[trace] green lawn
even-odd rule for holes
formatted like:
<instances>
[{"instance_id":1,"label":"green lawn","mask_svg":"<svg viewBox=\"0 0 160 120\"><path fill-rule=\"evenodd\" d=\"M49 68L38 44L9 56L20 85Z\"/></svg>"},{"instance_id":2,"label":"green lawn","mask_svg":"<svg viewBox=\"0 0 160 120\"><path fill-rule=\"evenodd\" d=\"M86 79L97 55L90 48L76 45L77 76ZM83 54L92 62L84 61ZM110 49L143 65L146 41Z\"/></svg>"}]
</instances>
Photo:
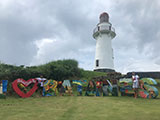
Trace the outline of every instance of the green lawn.
<instances>
[{"instance_id":1,"label":"green lawn","mask_svg":"<svg viewBox=\"0 0 160 120\"><path fill-rule=\"evenodd\" d=\"M24 99L20 98L7 98L6 100L2 99L0 101L0 120L159 120L160 118L160 99L140 99L142 98L135 99L131 97L86 97L67 96L63 97L53 97L31 98Z\"/></svg>"}]
</instances>

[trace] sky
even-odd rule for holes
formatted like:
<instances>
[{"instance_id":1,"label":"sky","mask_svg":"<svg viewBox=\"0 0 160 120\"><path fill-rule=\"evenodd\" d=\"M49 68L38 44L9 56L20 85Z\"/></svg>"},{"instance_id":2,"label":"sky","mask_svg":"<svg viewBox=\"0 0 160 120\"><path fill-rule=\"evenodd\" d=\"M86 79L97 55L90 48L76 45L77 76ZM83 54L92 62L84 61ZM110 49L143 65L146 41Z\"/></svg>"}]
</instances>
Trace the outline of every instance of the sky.
<instances>
[{"instance_id":1,"label":"sky","mask_svg":"<svg viewBox=\"0 0 160 120\"><path fill-rule=\"evenodd\" d=\"M93 30L99 22L99 15L104 12L108 13L110 17L110 21L115 29L116 33L116 37L112 41L112 45L114 52L114 65L117 72L125 73L133 71L160 71L160 21L160 16L159 12L160 4L160 0L57 0L1 0L0 3L0 62L15 65L24 65L28 66L44 64L51 61L63 59L76 59L79 63L79 67L88 70L93 70L94 66L94 62L96 41L92 36Z\"/></svg>"}]
</instances>

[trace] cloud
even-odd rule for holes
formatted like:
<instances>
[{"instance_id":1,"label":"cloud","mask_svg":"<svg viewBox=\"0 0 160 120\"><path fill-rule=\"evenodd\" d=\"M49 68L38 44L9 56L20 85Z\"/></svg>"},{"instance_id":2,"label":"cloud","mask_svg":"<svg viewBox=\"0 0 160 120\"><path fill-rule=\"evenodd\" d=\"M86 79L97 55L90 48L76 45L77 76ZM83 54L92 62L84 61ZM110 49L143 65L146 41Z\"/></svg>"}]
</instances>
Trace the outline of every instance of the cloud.
<instances>
[{"instance_id":1,"label":"cloud","mask_svg":"<svg viewBox=\"0 0 160 120\"><path fill-rule=\"evenodd\" d=\"M114 0L116 1L108 0L94 0L90 1L82 0L60 0L55 2L54 0L17 0L6 0L0 2L0 61L7 63L19 65L23 64L26 65L39 65L54 60L71 58L78 60L80 68L92 70L94 65L95 46L96 42L92 36L92 32L99 20L99 14L105 11L109 13L110 21L115 29L117 35L112 42L113 44L115 60L115 68L116 70L124 73L128 71L137 70L158 70L158 66L160 66L160 56L159 49L160 39L159 25L160 17L159 12L160 2L155 0L151 1L147 0L140 0L142 1L132 0L128 1L124 0Z\"/></svg>"},{"instance_id":2,"label":"cloud","mask_svg":"<svg viewBox=\"0 0 160 120\"><path fill-rule=\"evenodd\" d=\"M113 46L115 51L116 65L116 66L119 71L123 71L124 73L131 70L131 69L128 68L128 64L131 64L132 68L132 69L137 68L134 70L141 71L150 71L157 70L158 67L154 67L156 66L154 65L159 66L159 59L160 53L158 52L160 40L159 39L159 23L160 17L158 13L158 9L160 6L160 2L155 0L155 1L142 0L140 1L134 0L128 1L122 0L117 2L115 11L116 10L120 10L117 12L115 12L115 16L114 17L118 16L120 19L116 18L119 20L114 21L117 29L117 37L115 41L113 41ZM128 62L130 58L133 58L132 62ZM122 64L118 63L121 62Z\"/></svg>"},{"instance_id":3,"label":"cloud","mask_svg":"<svg viewBox=\"0 0 160 120\"><path fill-rule=\"evenodd\" d=\"M39 19L41 18L36 14L36 10L30 8L32 7L24 3L14 1L14 2L3 3L3 1L0 5L2 6L0 12L1 10L0 21L0 27L1 25L0 32L0 55L1 53L0 59L5 62L8 63L20 65L18 64L29 64L31 61L33 56L37 54L37 49L35 45L33 44L35 40L40 39L47 36L50 36L53 31L53 29L51 33L51 31L45 23L47 22Z\"/></svg>"}]
</instances>

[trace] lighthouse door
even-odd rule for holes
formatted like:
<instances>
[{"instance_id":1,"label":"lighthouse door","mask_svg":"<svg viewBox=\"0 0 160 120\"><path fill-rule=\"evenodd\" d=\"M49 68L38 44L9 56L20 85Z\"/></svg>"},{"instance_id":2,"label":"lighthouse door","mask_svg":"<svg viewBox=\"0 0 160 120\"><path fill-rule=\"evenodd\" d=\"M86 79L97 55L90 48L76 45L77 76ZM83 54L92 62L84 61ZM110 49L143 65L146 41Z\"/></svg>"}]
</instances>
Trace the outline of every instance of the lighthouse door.
<instances>
[{"instance_id":1,"label":"lighthouse door","mask_svg":"<svg viewBox=\"0 0 160 120\"><path fill-rule=\"evenodd\" d=\"M96 67L100 66L99 65L99 60L96 60Z\"/></svg>"}]
</instances>

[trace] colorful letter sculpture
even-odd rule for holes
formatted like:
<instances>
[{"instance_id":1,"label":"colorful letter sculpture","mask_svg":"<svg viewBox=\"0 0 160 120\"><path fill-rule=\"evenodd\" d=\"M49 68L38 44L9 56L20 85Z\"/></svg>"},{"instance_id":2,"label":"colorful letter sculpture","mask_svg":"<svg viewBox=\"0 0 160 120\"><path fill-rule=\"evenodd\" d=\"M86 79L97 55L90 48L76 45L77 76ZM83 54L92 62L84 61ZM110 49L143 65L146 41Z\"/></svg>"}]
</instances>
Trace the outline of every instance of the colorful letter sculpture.
<instances>
[{"instance_id":1,"label":"colorful letter sculpture","mask_svg":"<svg viewBox=\"0 0 160 120\"><path fill-rule=\"evenodd\" d=\"M26 81L24 79L18 78L20 79L16 79L12 84L12 86L14 90L17 94L23 98L25 98L29 97L36 91L38 87L37 86L38 83L36 79L30 79ZM26 91L26 87L32 84L33 84L35 85L28 91ZM26 92L25 94L20 88L24 89Z\"/></svg>"},{"instance_id":2,"label":"colorful letter sculpture","mask_svg":"<svg viewBox=\"0 0 160 120\"><path fill-rule=\"evenodd\" d=\"M157 85L157 82L152 78L143 78L141 79L140 80L140 84L141 84L140 88L141 88L139 91L139 95L143 98L156 98L159 94L158 89L154 86L152 85Z\"/></svg>"},{"instance_id":3,"label":"colorful letter sculpture","mask_svg":"<svg viewBox=\"0 0 160 120\"><path fill-rule=\"evenodd\" d=\"M2 83L0 83L0 98L6 98L7 87L8 81L9 80L2 80Z\"/></svg>"},{"instance_id":4,"label":"colorful letter sculpture","mask_svg":"<svg viewBox=\"0 0 160 120\"><path fill-rule=\"evenodd\" d=\"M140 86L138 91L138 95L142 98L156 98L159 94L158 89L154 86L152 85L157 85L157 83L154 79L150 78L143 78L141 79L140 80ZM132 88L132 79L128 78L122 78L124 79L120 79L120 91L122 96L126 95L130 96L134 95L134 92Z\"/></svg>"},{"instance_id":5,"label":"colorful letter sculpture","mask_svg":"<svg viewBox=\"0 0 160 120\"><path fill-rule=\"evenodd\" d=\"M43 96L55 96L56 95L57 83L58 85L57 81L53 80L48 80L44 83L43 92Z\"/></svg>"}]
</instances>

